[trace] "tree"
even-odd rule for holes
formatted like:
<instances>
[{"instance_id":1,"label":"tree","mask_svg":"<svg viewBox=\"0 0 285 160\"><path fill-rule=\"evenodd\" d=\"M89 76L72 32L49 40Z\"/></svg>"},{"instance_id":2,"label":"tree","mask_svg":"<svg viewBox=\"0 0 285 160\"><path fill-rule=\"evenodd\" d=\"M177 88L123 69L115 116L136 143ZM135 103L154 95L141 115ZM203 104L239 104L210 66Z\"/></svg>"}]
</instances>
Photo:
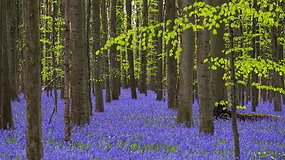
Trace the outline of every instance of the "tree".
<instances>
[{"instance_id":1,"label":"tree","mask_svg":"<svg viewBox=\"0 0 285 160\"><path fill-rule=\"evenodd\" d=\"M109 56L108 50L104 50L103 53L104 57L104 65L105 83L106 101L107 102L111 102L111 97L110 80L110 72L109 67L110 69L109 62ZM102 41L104 45L107 41L108 37L108 29L107 16L106 5L107 7L106 0L102 0L101 8L102 24Z\"/></svg>"},{"instance_id":2,"label":"tree","mask_svg":"<svg viewBox=\"0 0 285 160\"><path fill-rule=\"evenodd\" d=\"M70 56L71 50L71 21L70 17L71 13L71 0L66 0L64 5L65 11L64 15L65 17L65 32L64 47L65 45L64 52L65 52L64 57L64 96L65 94L64 101L64 112L65 130L65 141L69 141L71 137L71 112L70 114L71 106L71 83L70 66L71 54Z\"/></svg>"},{"instance_id":3,"label":"tree","mask_svg":"<svg viewBox=\"0 0 285 160\"><path fill-rule=\"evenodd\" d=\"M3 35L2 43L3 41L2 48L2 61L1 63L3 68L2 73L3 79L2 86L3 84L2 89L3 103L2 101L3 109L3 128L5 129L9 129L14 127L13 120L11 102L11 93L12 95L11 88L10 73L10 69L8 61L10 56L9 54L10 49L8 47L8 42L9 36L7 30L7 16L8 16L6 11L8 3L8 0L4 0L3 5L4 6L2 15L3 20L2 22L3 26L3 30L2 37Z\"/></svg>"},{"instance_id":4,"label":"tree","mask_svg":"<svg viewBox=\"0 0 285 160\"><path fill-rule=\"evenodd\" d=\"M192 105L193 103L193 75L194 61L195 43L194 45L195 39L195 33L192 28L188 28L188 29L182 31L181 36L182 46L182 52L180 55L180 72L179 89L178 102L178 106L177 123L184 123L189 126L190 126L193 121ZM182 8L186 7L194 3L187 0L183 0L182 3ZM195 19L194 16L190 16L190 22L195 23ZM190 11L187 12L183 15L188 15Z\"/></svg>"},{"instance_id":5,"label":"tree","mask_svg":"<svg viewBox=\"0 0 285 160\"><path fill-rule=\"evenodd\" d=\"M10 88L10 96L11 100L15 100L18 96L16 95L18 94L17 87L17 56L16 31L17 27L16 20L16 0L8 0L7 3L7 35L8 33L7 40L7 45L8 49L7 50L8 54L9 70Z\"/></svg>"},{"instance_id":6,"label":"tree","mask_svg":"<svg viewBox=\"0 0 285 160\"><path fill-rule=\"evenodd\" d=\"M101 48L101 30L100 5L101 0L93 0L93 22L94 20L93 26L94 38L93 36L94 42L94 50L95 66L94 76L95 82L95 87L96 105L96 111L99 112L104 112L104 106L102 90L102 79L101 75L102 71L102 55L100 54L95 54L95 52Z\"/></svg>"},{"instance_id":7,"label":"tree","mask_svg":"<svg viewBox=\"0 0 285 160\"><path fill-rule=\"evenodd\" d=\"M42 127L41 104L41 69L40 65L41 63L40 38L39 23L40 19L39 14L39 0L27 0L23 2L24 8L25 39L25 71L25 94L27 102L26 101L27 107L27 120L26 143L27 147L26 148L27 158L30 160L35 159L39 159L43 158L42 132Z\"/></svg>"},{"instance_id":8,"label":"tree","mask_svg":"<svg viewBox=\"0 0 285 160\"><path fill-rule=\"evenodd\" d=\"M142 44L146 44L142 46L145 47L141 52L141 56L140 79L140 84L139 82L140 88L140 92L145 94L147 97L147 46L148 42L147 38L144 38ZM143 18L143 22L142 26L147 27L148 25L148 0L143 0L143 12L142 10ZM146 37L148 36L147 32L145 33Z\"/></svg>"},{"instance_id":9,"label":"tree","mask_svg":"<svg viewBox=\"0 0 285 160\"><path fill-rule=\"evenodd\" d=\"M254 36L254 38L252 40L252 46L253 49L252 54L252 58L257 58L259 55L260 49L259 40L259 36ZM253 87L251 88L252 92L252 111L255 112L256 112L256 108L258 104L258 89L255 87ZM257 23L258 23L258 19L255 17L253 17L252 26L252 30L253 34L259 34ZM254 71L252 74L252 82L258 83L258 77L256 73ZM257 4L257 0L253 0L253 9L254 7L257 11L259 8Z\"/></svg>"},{"instance_id":10,"label":"tree","mask_svg":"<svg viewBox=\"0 0 285 160\"><path fill-rule=\"evenodd\" d=\"M219 102L223 100L225 100L225 83L223 79L223 76L225 72L222 68L219 67L215 70L211 70L210 73L210 78L212 93L214 93L212 96L212 105L213 107L216 102ZM221 58L225 58L223 51L225 48L225 42L223 38L224 36L225 30L225 26L224 24L220 24L220 27L215 30L217 30L217 34L211 34L210 36L211 41L210 42L210 51L211 57L215 58L216 57ZM224 1L226 0L221 0L217 1L210 1L210 3L213 7L221 5L226 2Z\"/></svg>"},{"instance_id":11,"label":"tree","mask_svg":"<svg viewBox=\"0 0 285 160\"><path fill-rule=\"evenodd\" d=\"M136 99L137 97L135 82L134 67L134 63L133 50L130 48L129 47L127 51L128 55L129 68L130 80L130 85L131 89L132 99ZM126 0L126 5L127 21L127 30L131 30L132 28L131 17L132 19L132 0ZM132 42L132 34L129 40L130 45Z\"/></svg>"},{"instance_id":12,"label":"tree","mask_svg":"<svg viewBox=\"0 0 285 160\"><path fill-rule=\"evenodd\" d=\"M199 104L200 112L200 123L199 132L214 134L214 130L213 111L214 107L213 107L211 98L212 96L210 85L206 84L210 82L210 74L209 65L208 63L204 63L204 59L209 58L208 56L210 52L209 44L210 40L210 35L209 30L206 29L198 31L198 35L197 40L198 38L197 51L197 69L198 91ZM198 19L198 24L202 25L204 18L200 17L199 21ZM204 2L208 3L210 1L206 0Z\"/></svg>"},{"instance_id":13,"label":"tree","mask_svg":"<svg viewBox=\"0 0 285 160\"><path fill-rule=\"evenodd\" d=\"M163 72L162 74L163 68L163 55L162 57L163 49L163 45L162 36L158 37L157 38L157 72L157 76L156 74L157 80L157 95L156 100L161 101L163 96L163 82L162 84L163 78ZM163 0L159 0L158 3L158 13L157 17L158 23L162 23L163 21ZM163 27L161 26L159 27L158 28L158 32L163 31Z\"/></svg>"},{"instance_id":14,"label":"tree","mask_svg":"<svg viewBox=\"0 0 285 160\"><path fill-rule=\"evenodd\" d=\"M1 7L0 15L0 19L1 17L0 22L0 63L1 61L0 66L0 129L3 129L3 62L2 64L3 58L3 33L2 35L3 31L3 20L4 8L3 1L0 1L0 9Z\"/></svg>"},{"instance_id":15,"label":"tree","mask_svg":"<svg viewBox=\"0 0 285 160\"><path fill-rule=\"evenodd\" d=\"M91 96L87 90L88 86L88 81L89 79L87 69L88 58L86 53L85 32L85 10L84 5L85 1L81 0L72 0L71 10L72 20L71 18L72 27L71 31L72 39L72 46L71 44L72 52L72 68L71 91L72 89L71 95L72 99L71 114L71 120L73 125L79 125L91 122L90 121L90 107L91 105L88 96Z\"/></svg>"},{"instance_id":16,"label":"tree","mask_svg":"<svg viewBox=\"0 0 285 160\"><path fill-rule=\"evenodd\" d=\"M237 99L236 84L235 65L235 52L231 51L229 54L230 66L229 65L230 73L230 81L232 85L230 86L230 90L228 94L229 95L228 98L229 104L231 104L231 110L232 126L232 130L234 137L234 158L235 160L239 160L240 158L240 152L239 135L237 125L237 117L236 113ZM233 28L229 25L229 48L230 49L234 48L234 39ZM230 20L229 23L230 24L232 23L232 20Z\"/></svg>"},{"instance_id":17,"label":"tree","mask_svg":"<svg viewBox=\"0 0 285 160\"><path fill-rule=\"evenodd\" d=\"M172 45L170 42L166 47L167 57L167 82L168 102L168 108L177 109L177 61L175 58L175 57L171 51L173 46ZM167 26L167 30L170 31L172 31L175 25L173 21L175 20L176 16L176 10L175 1L173 0L166 0L166 6L165 17L166 21L169 20L171 20L170 24Z\"/></svg>"},{"instance_id":18,"label":"tree","mask_svg":"<svg viewBox=\"0 0 285 160\"><path fill-rule=\"evenodd\" d=\"M111 83L112 99L117 100L119 99L119 93L120 87L118 81L119 83L119 70L118 63L119 63L117 59L118 59L118 53L117 55L116 45L112 45L110 49L110 53L111 79ZM112 0L110 3L111 6L110 7L111 12L110 15L110 36L111 38L115 38L117 35L117 28L116 30L117 24L117 19L116 12L117 0Z\"/></svg>"}]
</instances>

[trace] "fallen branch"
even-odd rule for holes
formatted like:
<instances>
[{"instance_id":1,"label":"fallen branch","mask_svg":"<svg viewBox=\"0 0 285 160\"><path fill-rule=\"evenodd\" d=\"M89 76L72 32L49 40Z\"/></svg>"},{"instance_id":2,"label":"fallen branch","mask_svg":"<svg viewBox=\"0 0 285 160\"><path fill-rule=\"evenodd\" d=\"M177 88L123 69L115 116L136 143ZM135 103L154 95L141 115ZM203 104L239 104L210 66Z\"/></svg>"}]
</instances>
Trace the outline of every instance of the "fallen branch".
<instances>
[{"instance_id":1,"label":"fallen branch","mask_svg":"<svg viewBox=\"0 0 285 160\"><path fill-rule=\"evenodd\" d=\"M260 114L249 114L241 113L237 113L237 118L239 118L241 120L252 120L252 121L260 119L267 119L271 118L280 119L284 119L285 121L285 117L278 116L276 115ZM224 109L224 106L215 106L214 113L215 118L229 119L231 116L231 111L227 109Z\"/></svg>"},{"instance_id":2,"label":"fallen branch","mask_svg":"<svg viewBox=\"0 0 285 160\"><path fill-rule=\"evenodd\" d=\"M237 113L237 118L241 119L239 120L244 120L248 119L249 120L254 120L252 121L259 119L266 119L271 118L284 119L285 121L285 117L278 116L274 115L262 114L251 114Z\"/></svg>"}]
</instances>

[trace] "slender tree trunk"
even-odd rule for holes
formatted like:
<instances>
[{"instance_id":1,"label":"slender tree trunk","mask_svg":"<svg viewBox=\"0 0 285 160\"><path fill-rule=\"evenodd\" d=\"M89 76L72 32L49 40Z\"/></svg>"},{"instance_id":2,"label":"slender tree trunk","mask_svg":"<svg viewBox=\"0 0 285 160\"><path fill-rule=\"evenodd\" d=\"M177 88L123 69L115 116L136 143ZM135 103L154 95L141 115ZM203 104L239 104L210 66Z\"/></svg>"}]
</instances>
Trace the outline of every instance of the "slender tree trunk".
<instances>
[{"instance_id":1,"label":"slender tree trunk","mask_svg":"<svg viewBox=\"0 0 285 160\"><path fill-rule=\"evenodd\" d=\"M210 39L210 32L207 30L200 30L202 31L198 31L198 38L197 36L198 41L197 50L197 69L198 91L199 104L200 112L200 125L199 132L214 134L214 123L213 118L214 116L213 111L214 107L213 106L211 96L212 98L212 92L209 85L206 84L210 82L210 72L209 65L208 63L204 63L204 59L209 58L208 56L210 51L210 43L209 45ZM202 17L199 22L200 26L203 21ZM208 3L208 1L206 0L204 2Z\"/></svg>"},{"instance_id":2,"label":"slender tree trunk","mask_svg":"<svg viewBox=\"0 0 285 160\"><path fill-rule=\"evenodd\" d=\"M57 66L56 57L56 45L55 45L57 38L56 26L57 10L57 3L53 3L53 7L52 20L52 55L53 71L53 80L54 96L54 112L57 112L58 104L57 100L58 102L57 85L57 75L56 70Z\"/></svg>"},{"instance_id":3,"label":"slender tree trunk","mask_svg":"<svg viewBox=\"0 0 285 160\"><path fill-rule=\"evenodd\" d=\"M225 83L223 79L223 76L225 72L223 68L218 67L217 70L211 70L210 73L210 82L213 95L212 96L212 106L214 106L215 102L219 102L223 100L225 100ZM220 28L217 28L217 35L211 34L210 50L211 48L211 57L215 58L216 57L221 58L225 58L223 51L225 48L225 42L223 38L225 31L225 26L224 24L220 24ZM210 1L210 4L215 7L216 6L223 5L221 4L225 3L225 0L219 0L217 1Z\"/></svg>"},{"instance_id":4,"label":"slender tree trunk","mask_svg":"<svg viewBox=\"0 0 285 160\"><path fill-rule=\"evenodd\" d=\"M170 43L166 46L167 52L167 82L168 100L168 108L177 109L177 98L176 100L177 94L177 61L174 56L173 54L171 57L170 53L171 47L172 49L172 44ZM176 17L176 10L175 1L173 0L166 0L166 12L165 17L167 22L167 20L171 20L173 21ZM169 31L172 31L175 24L173 23L175 22L171 22L170 25L166 26Z\"/></svg>"},{"instance_id":5,"label":"slender tree trunk","mask_svg":"<svg viewBox=\"0 0 285 160\"><path fill-rule=\"evenodd\" d=\"M195 48L194 44L195 38L195 34L191 27L189 29L182 31L181 37L182 43L182 52L180 56L180 78L178 104L178 108L177 123L184 123L190 127L191 123L193 123L193 115L192 111L193 99L193 78L194 56ZM183 0L182 3L182 8L186 7L194 3L192 1L192 3L187 0ZM195 23L195 19L193 15L190 19L190 22ZM187 15L189 14L189 11L184 14Z\"/></svg>"},{"instance_id":6,"label":"slender tree trunk","mask_svg":"<svg viewBox=\"0 0 285 160\"><path fill-rule=\"evenodd\" d=\"M70 19L71 11L71 0L66 0L65 3L65 25L66 29L65 34L65 40L64 44L65 48L64 61L65 68L64 69L64 90L65 94L64 101L64 111L65 131L65 141L70 141L71 135L71 112L70 114L71 107L71 103L70 105L71 99L71 89L70 85L71 81L70 69L71 54L70 56L71 50L70 46L71 44L71 23Z\"/></svg>"},{"instance_id":7,"label":"slender tree trunk","mask_svg":"<svg viewBox=\"0 0 285 160\"><path fill-rule=\"evenodd\" d=\"M252 58L257 58L259 55L260 49L259 40L259 36L255 37L254 37L252 42L253 48ZM253 112L256 112L256 108L258 104L258 89L256 87L252 87L252 108L251 108ZM253 34L257 34L259 33L257 23L257 18L253 18L252 28ZM252 82L258 83L258 78L257 74L253 72L252 75ZM258 10L257 1L258 0L253 0L253 8L254 8Z\"/></svg>"},{"instance_id":8,"label":"slender tree trunk","mask_svg":"<svg viewBox=\"0 0 285 160\"><path fill-rule=\"evenodd\" d=\"M3 95L3 62L2 64L3 60L3 18L4 20L3 15L5 15L4 12L4 8L3 1L0 1L0 9L1 7L0 14L0 63L1 61L0 66L0 129L3 129L4 125L3 127L3 98L4 100Z\"/></svg>"},{"instance_id":9,"label":"slender tree trunk","mask_svg":"<svg viewBox=\"0 0 285 160\"><path fill-rule=\"evenodd\" d=\"M162 101L163 95L163 77L162 72L163 68L162 64L163 60L162 52L163 54L163 48L162 33L161 35L157 40L157 62L157 77L157 95L156 100L161 101ZM158 23L162 23L163 21L163 0L159 0L158 3L158 15L157 20L158 18ZM158 31L162 31L163 33L163 28L161 25L159 28L158 26Z\"/></svg>"},{"instance_id":10,"label":"slender tree trunk","mask_svg":"<svg viewBox=\"0 0 285 160\"><path fill-rule=\"evenodd\" d=\"M94 20L93 26L94 38L93 36L94 42L94 55L93 53L95 60L95 68L96 70L94 71L95 85L96 106L96 111L99 112L104 112L104 106L102 90L102 79L101 75L102 71L102 56L101 54L97 55L95 52L101 48L101 27L100 8L100 4L101 0L93 0L93 22Z\"/></svg>"},{"instance_id":11,"label":"slender tree trunk","mask_svg":"<svg viewBox=\"0 0 285 160\"><path fill-rule=\"evenodd\" d=\"M11 100L15 100L18 96L17 85L17 57L16 30L17 27L16 22L16 1L14 0L8 0L7 3L7 25L8 23L7 30L8 30L7 33L8 34L7 39L8 43L7 44L8 50L7 48L8 54L9 69L10 83L10 96Z\"/></svg>"},{"instance_id":12,"label":"slender tree trunk","mask_svg":"<svg viewBox=\"0 0 285 160\"><path fill-rule=\"evenodd\" d=\"M72 99L71 114L71 120L73 125L79 125L90 122L90 102L87 96L91 96L87 90L88 86L87 88L89 78L86 70L87 68L88 58L86 53L85 34L85 11L84 6L85 0L72 0L72 6L71 4L72 14L72 33L71 31L72 39L72 71L71 88L72 92L71 95Z\"/></svg>"},{"instance_id":13,"label":"slender tree trunk","mask_svg":"<svg viewBox=\"0 0 285 160\"><path fill-rule=\"evenodd\" d=\"M235 52L231 52L229 56L230 60L230 67L231 79L231 83L234 84L230 86L229 97L228 95L229 101L229 103L232 104L231 108L232 112L231 116L232 120L232 130L234 137L234 158L235 160L239 160L240 158L240 149L239 136L237 122L236 108L237 104L236 86L237 86L235 75L235 58L234 56ZM230 38L229 36L230 44L229 49L235 48L234 47L234 43L233 28L229 27L229 32ZM228 23L231 24L231 21Z\"/></svg>"},{"instance_id":14,"label":"slender tree trunk","mask_svg":"<svg viewBox=\"0 0 285 160\"><path fill-rule=\"evenodd\" d=\"M111 71L112 74L111 79L111 83L112 99L117 100L119 100L119 89L120 89L118 81L119 76L118 59L117 61L118 57L117 56L118 52L115 45L112 45L110 49L110 53ZM116 21L117 19L116 12L117 0L112 0L111 2L110 11L111 9L110 18L110 37L113 38L117 36L117 31L116 27L117 27Z\"/></svg>"},{"instance_id":15,"label":"slender tree trunk","mask_svg":"<svg viewBox=\"0 0 285 160\"><path fill-rule=\"evenodd\" d=\"M8 25L7 24L7 16L8 16L6 11L7 11L8 0L2 0L4 1L3 16L4 16L3 19L2 24L3 22L3 30L2 37L3 35L2 43L3 41L2 48L2 53L3 51L2 58L2 62L1 62L3 69L3 86L2 90L3 98L1 101L3 100L3 104L2 102L3 108L3 128L5 129L9 129L14 127L13 120L11 102L11 92L10 73L9 69L10 71L8 60L9 60L9 56L11 56L9 51L8 39L9 36L7 30Z\"/></svg>"},{"instance_id":16,"label":"slender tree trunk","mask_svg":"<svg viewBox=\"0 0 285 160\"><path fill-rule=\"evenodd\" d=\"M141 46L144 48L141 52L141 60L140 83L140 88L141 88L140 92L145 94L146 97L147 95L147 50L148 38L148 33L145 33L146 35L147 36L143 39L146 41L142 43L145 43L145 46ZM143 26L146 27L148 26L148 0L143 0Z\"/></svg>"},{"instance_id":17,"label":"slender tree trunk","mask_svg":"<svg viewBox=\"0 0 285 160\"><path fill-rule=\"evenodd\" d=\"M39 22L40 24L39 5L39 0L27 0L23 2L25 7L24 23L25 25L25 40L26 44L25 53L25 61L26 59L25 68L26 72L25 73L25 91L27 103L27 124L26 139L26 143L27 149L26 147L27 158L30 160L39 159L43 158L42 132L42 127L41 104L41 70L40 63L41 65L40 37Z\"/></svg>"},{"instance_id":18,"label":"slender tree trunk","mask_svg":"<svg viewBox=\"0 0 285 160\"><path fill-rule=\"evenodd\" d=\"M104 50L103 53L104 62L105 62L104 66L104 71L106 76L105 79L105 84L106 98L106 102L111 102L111 97L110 80L110 74L109 67L110 69L109 62L109 56L108 50ZM106 4L106 0L102 0L101 10L102 20L103 42L105 44L107 40L108 34L108 30L107 15L106 6L109 6Z\"/></svg>"},{"instance_id":19,"label":"slender tree trunk","mask_svg":"<svg viewBox=\"0 0 285 160\"><path fill-rule=\"evenodd\" d=\"M273 26L271 29L272 41L272 56L274 61L278 63L280 54L278 51L278 34L277 27ZM282 111L281 98L281 96L279 92L273 92L274 112L275 111ZM278 72L275 71L273 74L272 83L274 88L278 88L282 87L280 85L281 82L280 81L281 78Z\"/></svg>"},{"instance_id":20,"label":"slender tree trunk","mask_svg":"<svg viewBox=\"0 0 285 160\"><path fill-rule=\"evenodd\" d=\"M137 97L135 82L134 67L134 62L133 51L132 49L128 49L127 51L128 55L129 69L130 79L130 83L132 99L136 99ZM132 28L131 20L132 16L132 0L126 0L126 5L127 21L127 30L131 30ZM132 35L129 39L129 42L131 45L132 41Z\"/></svg>"}]
</instances>

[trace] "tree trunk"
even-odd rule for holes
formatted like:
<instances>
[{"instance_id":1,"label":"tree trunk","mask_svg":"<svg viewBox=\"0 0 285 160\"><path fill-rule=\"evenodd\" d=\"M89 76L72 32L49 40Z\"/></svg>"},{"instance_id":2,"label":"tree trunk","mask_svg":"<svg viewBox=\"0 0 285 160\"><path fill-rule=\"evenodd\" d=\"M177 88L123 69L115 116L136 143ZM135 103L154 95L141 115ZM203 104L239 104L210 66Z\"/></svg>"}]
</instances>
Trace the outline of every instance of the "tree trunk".
<instances>
[{"instance_id":1,"label":"tree trunk","mask_svg":"<svg viewBox=\"0 0 285 160\"><path fill-rule=\"evenodd\" d=\"M167 52L167 83L168 101L168 108L177 109L177 98L176 100L177 94L177 61L174 56L174 55L170 56L170 51L172 47L171 43L170 43L166 46ZM175 1L173 0L166 0L166 13L165 18L167 22L167 20L171 20L173 21L176 17L176 10ZM175 24L173 23L175 22L171 22L170 25L166 26L169 31L172 31Z\"/></svg>"},{"instance_id":2,"label":"tree trunk","mask_svg":"<svg viewBox=\"0 0 285 160\"><path fill-rule=\"evenodd\" d=\"M109 60L109 56L108 50L104 50L103 52L104 64L104 72L106 76L105 79L105 86L106 98L106 102L111 102L111 98L110 81ZM103 40L103 44L105 44L107 40L108 36L108 30L107 15L106 6L109 6L106 4L106 0L102 0L102 6L101 4L102 9L101 10L102 20Z\"/></svg>"},{"instance_id":3,"label":"tree trunk","mask_svg":"<svg viewBox=\"0 0 285 160\"><path fill-rule=\"evenodd\" d=\"M0 66L0 130L3 129L3 98L4 100L3 95L3 62L2 64L3 60L3 48L2 50L3 46L3 23L2 21L4 20L3 15L5 15L4 12L4 8L3 1L0 1L0 9L1 7L0 14L0 19L1 17L0 22L0 63L1 61Z\"/></svg>"},{"instance_id":4,"label":"tree trunk","mask_svg":"<svg viewBox=\"0 0 285 160\"><path fill-rule=\"evenodd\" d=\"M195 38L195 34L192 28L190 28L181 32L182 47L182 52L180 55L180 78L178 102L178 108L177 123L184 123L190 127L191 123L193 123L193 115L192 111L193 99L193 78L194 56L195 48L194 44ZM186 7L192 4L193 4L193 2L191 3L187 0L183 0L182 3L182 8ZM195 23L195 19L193 15L190 19L190 22ZM189 11L184 14L187 15L189 14Z\"/></svg>"},{"instance_id":5,"label":"tree trunk","mask_svg":"<svg viewBox=\"0 0 285 160\"><path fill-rule=\"evenodd\" d=\"M235 160L239 160L240 158L240 149L239 136L237 122L237 117L236 110L237 102L236 87L237 85L235 75L235 58L234 56L235 52L231 52L229 55L230 61L230 69L231 83L234 85L229 86L230 88L228 99L229 103L232 104L231 108L232 112L231 116L232 120L232 130L234 137L234 158ZM230 34L229 41L230 39L229 49L235 48L234 47L234 41L233 28L229 27L229 36ZM230 20L229 24L233 23Z\"/></svg>"},{"instance_id":6,"label":"tree trunk","mask_svg":"<svg viewBox=\"0 0 285 160\"><path fill-rule=\"evenodd\" d=\"M96 52L98 50L101 48L101 27L100 8L100 0L93 0L93 22L94 20L93 26L94 38L93 36L94 42L94 50L95 66L94 76L95 82L95 87L96 105L95 110L98 112L104 112L104 106L102 90L102 76L101 78L102 70L102 54L97 55Z\"/></svg>"},{"instance_id":7,"label":"tree trunk","mask_svg":"<svg viewBox=\"0 0 285 160\"><path fill-rule=\"evenodd\" d=\"M70 85L71 81L70 69L71 54L70 56L71 50L70 46L71 44L71 23L70 19L71 11L71 0L66 0L65 3L65 28L66 26L65 34L64 47L65 45L64 63L65 67L64 68L64 90L65 94L64 101L64 111L65 131L65 141L70 141L71 135L71 112L70 114L71 107L71 103L70 105L71 99L71 89Z\"/></svg>"},{"instance_id":8,"label":"tree trunk","mask_svg":"<svg viewBox=\"0 0 285 160\"><path fill-rule=\"evenodd\" d=\"M162 33L161 36L157 38L157 72L157 76L156 74L157 80L157 91L156 89L157 95L156 100L161 101L162 101L163 95L163 75L162 71L163 67L162 66L163 58L162 54L163 52L163 48ZM158 15L157 20L158 18L158 23L162 23L163 21L163 0L159 0L158 3ZM159 31L163 32L163 28L161 25L159 28L158 26L158 31Z\"/></svg>"},{"instance_id":9,"label":"tree trunk","mask_svg":"<svg viewBox=\"0 0 285 160\"><path fill-rule=\"evenodd\" d=\"M144 37L145 42L141 42L146 44L144 45L146 46L142 46L143 48L141 52L141 59L140 76L140 88L141 88L140 92L145 94L146 97L147 95L147 54L148 34L146 30L146 33L142 33L146 35L146 37ZM143 24L141 24L145 27L149 26L148 25L148 0L143 0Z\"/></svg>"},{"instance_id":10,"label":"tree trunk","mask_svg":"<svg viewBox=\"0 0 285 160\"><path fill-rule=\"evenodd\" d=\"M84 9L85 11L84 5L85 1L81 0L72 0L71 10L72 18L72 33L71 31L72 39L72 71L71 88L72 92L71 95L72 99L71 114L71 120L73 125L79 125L91 122L90 121L90 102L86 96L91 96L87 90L88 86L87 88L89 78L86 70L87 68L88 58L86 53L85 34L85 14Z\"/></svg>"},{"instance_id":11,"label":"tree trunk","mask_svg":"<svg viewBox=\"0 0 285 160\"><path fill-rule=\"evenodd\" d=\"M223 100L226 100L225 93L225 83L223 79L223 76L225 72L222 68L219 67L215 70L211 70L210 73L210 86L212 90L212 105L213 107L216 102L219 102ZM211 52L210 50L211 57L215 58L216 57L221 58L225 58L223 51L225 48L225 42L223 38L225 31L225 26L224 24L220 24L220 28L217 28L217 35L211 34L211 43L210 41L211 48L210 46ZM221 5L226 2L224 1L226 0L221 0L217 1L210 1L210 3L213 7Z\"/></svg>"},{"instance_id":12,"label":"tree trunk","mask_svg":"<svg viewBox=\"0 0 285 160\"><path fill-rule=\"evenodd\" d=\"M210 51L209 45L210 46L209 42L210 40L210 32L207 30L200 30L202 31L198 31L198 35L197 56L197 69L198 91L199 104L200 112L200 125L199 132L214 134L214 130L213 111L214 107L213 106L211 96L212 98L212 92L209 85L206 84L210 82L210 74L209 65L208 63L204 63L204 59L209 58L208 56ZM202 21L203 23L203 18L201 18L199 22L201 26ZM209 1L205 0L207 4L208 2Z\"/></svg>"},{"instance_id":13,"label":"tree trunk","mask_svg":"<svg viewBox=\"0 0 285 160\"><path fill-rule=\"evenodd\" d=\"M8 33L7 40L7 44L8 50L7 48L8 54L9 69L10 83L10 96L11 100L15 100L18 96L17 85L17 56L16 31L17 27L16 22L16 1L14 0L8 0L7 3L7 25L8 23L7 30L8 30L7 35Z\"/></svg>"},{"instance_id":14,"label":"tree trunk","mask_svg":"<svg viewBox=\"0 0 285 160\"><path fill-rule=\"evenodd\" d=\"M26 72L25 73L25 91L27 103L27 124L26 139L26 143L27 149L26 147L27 158L30 160L43 158L42 132L41 99L41 67L40 34L39 25L40 21L39 8L39 0L27 0L23 2L25 7L24 21L25 27L25 40L26 44L25 53L25 61L26 59L25 68Z\"/></svg>"},{"instance_id":15,"label":"tree trunk","mask_svg":"<svg viewBox=\"0 0 285 160\"><path fill-rule=\"evenodd\" d=\"M9 69L10 70L8 61L10 54L9 50L8 39L9 36L7 32L7 16L8 16L6 11L8 3L8 0L4 0L4 5L3 22L2 20L3 26L3 30L2 37L3 35L2 43L3 41L2 48L2 53L3 51L2 57L3 55L2 59L3 75L3 86L2 90L3 98L3 104L2 102L3 108L3 128L5 129L9 129L14 127L13 120L11 102L11 92L10 73Z\"/></svg>"},{"instance_id":16,"label":"tree trunk","mask_svg":"<svg viewBox=\"0 0 285 160\"><path fill-rule=\"evenodd\" d=\"M120 89L118 81L119 77L119 72L118 63L119 63L117 59L118 59L118 52L116 49L116 45L112 45L110 49L111 75L111 87L112 99L117 100L119 100L119 89ZM111 3L110 10L111 10L110 19L110 36L111 38L115 38L117 36L117 32L116 28L117 26L116 22L117 18L116 13L117 0L113 0L109 3Z\"/></svg>"},{"instance_id":17,"label":"tree trunk","mask_svg":"<svg viewBox=\"0 0 285 160\"><path fill-rule=\"evenodd\" d=\"M253 49L252 58L257 58L259 55L260 49L259 40L259 36L255 37L254 37L252 41ZM256 108L258 104L258 89L255 87L251 87L252 89L252 111L255 112L256 112ZM253 34L258 34L257 18L253 18L252 29ZM257 74L253 72L252 75L252 82L258 83L258 78ZM254 7L257 11L259 9L257 5L257 0L253 0L253 9Z\"/></svg>"},{"instance_id":18,"label":"tree trunk","mask_svg":"<svg viewBox=\"0 0 285 160\"><path fill-rule=\"evenodd\" d=\"M135 83L134 66L134 62L133 51L132 49L128 49L127 51L128 55L129 69L130 79L130 83L132 99L137 99L137 96ZM132 0L126 0L126 5L127 21L127 30L131 30L132 28L131 20L132 16L131 17L132 13ZM131 45L132 41L132 35L129 39L129 42Z\"/></svg>"}]
</instances>

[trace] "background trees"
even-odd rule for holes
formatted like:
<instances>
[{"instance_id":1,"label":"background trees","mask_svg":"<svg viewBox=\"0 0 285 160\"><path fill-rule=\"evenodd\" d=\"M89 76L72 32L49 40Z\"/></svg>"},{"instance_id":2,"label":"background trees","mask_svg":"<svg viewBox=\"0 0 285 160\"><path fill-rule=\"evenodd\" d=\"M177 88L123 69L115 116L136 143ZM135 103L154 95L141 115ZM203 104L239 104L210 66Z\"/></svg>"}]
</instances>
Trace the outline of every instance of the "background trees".
<instances>
[{"instance_id":1,"label":"background trees","mask_svg":"<svg viewBox=\"0 0 285 160\"><path fill-rule=\"evenodd\" d=\"M250 0L229 2L223 1L182 1L181 4L173 0L145 0L141 1L121 0L95 0L91 1L75 0L55 1L57 0L27 1L6 0L1 2L0 48L0 128L6 129L13 128L11 101L17 99L17 94L24 89L27 97L28 119L29 134L36 132L40 135L40 100L41 86L54 101L55 113L57 107L57 96L59 88L65 100L65 123L66 131L65 140L69 142L71 135L71 125L78 125L89 123L93 105L90 101L90 90L94 91L96 99L96 111L104 112L103 90L105 89L106 101L119 100L121 88L131 88L131 97L136 100L137 96L136 88L146 96L149 89L154 90L157 95L157 100L167 99L169 108L177 110L177 123L193 123L192 112L194 92L198 92L198 99L200 107L200 132L214 134L214 106L225 108L232 105L230 112L235 120L235 106L245 105L245 94L252 103L252 111L258 111L258 102L267 98L274 103L274 111L282 111L281 94L285 95L284 86L284 62L283 58L284 50L284 1ZM41 146L39 136L36 142ZM31 125L37 126L35 131ZM38 6L40 11L35 11ZM235 88L230 90L233 84Z\"/></svg>"}]
</instances>

